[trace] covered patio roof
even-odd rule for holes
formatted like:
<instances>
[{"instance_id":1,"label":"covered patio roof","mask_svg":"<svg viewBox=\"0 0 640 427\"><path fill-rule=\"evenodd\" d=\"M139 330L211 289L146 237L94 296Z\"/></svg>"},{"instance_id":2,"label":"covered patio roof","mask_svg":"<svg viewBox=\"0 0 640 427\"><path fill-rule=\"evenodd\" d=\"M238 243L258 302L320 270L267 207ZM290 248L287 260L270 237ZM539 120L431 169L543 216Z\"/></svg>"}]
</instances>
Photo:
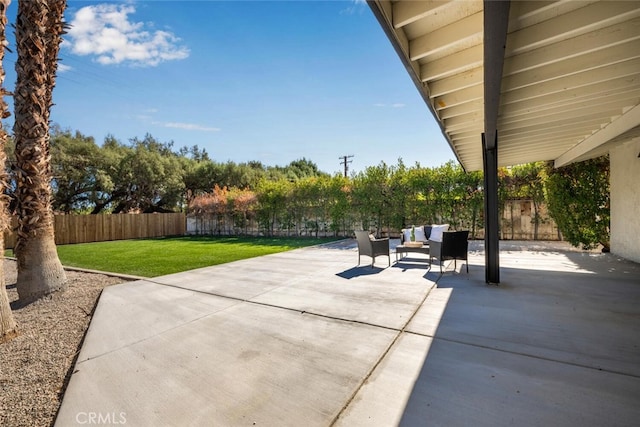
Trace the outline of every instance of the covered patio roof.
<instances>
[{"instance_id":1,"label":"covered patio roof","mask_svg":"<svg viewBox=\"0 0 640 427\"><path fill-rule=\"evenodd\" d=\"M492 119L499 135L498 164L504 166L543 160L554 160L556 167L606 154L612 145L640 134L640 1L518 1L506 2L460 1L370 0L368 3L438 123L457 158L466 170L481 170L483 166L482 136ZM484 45L487 39L502 23L507 28L505 45ZM504 23L496 13L485 14L485 6L494 4L506 5Z\"/></svg>"}]
</instances>

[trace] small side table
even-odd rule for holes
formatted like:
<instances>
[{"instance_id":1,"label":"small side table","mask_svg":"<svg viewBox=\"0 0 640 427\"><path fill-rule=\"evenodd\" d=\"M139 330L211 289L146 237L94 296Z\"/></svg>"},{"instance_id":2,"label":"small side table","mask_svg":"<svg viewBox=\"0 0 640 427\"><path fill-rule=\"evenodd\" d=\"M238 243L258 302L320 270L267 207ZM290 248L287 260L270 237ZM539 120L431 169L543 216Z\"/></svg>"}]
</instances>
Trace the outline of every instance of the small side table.
<instances>
[{"instance_id":1,"label":"small side table","mask_svg":"<svg viewBox=\"0 0 640 427\"><path fill-rule=\"evenodd\" d=\"M396 263L405 255L412 252L415 253L420 253L428 255L430 254L429 247L429 243L424 243L420 246L414 246L400 245L395 248L396 254ZM429 265L431 262L431 257L429 257Z\"/></svg>"}]
</instances>

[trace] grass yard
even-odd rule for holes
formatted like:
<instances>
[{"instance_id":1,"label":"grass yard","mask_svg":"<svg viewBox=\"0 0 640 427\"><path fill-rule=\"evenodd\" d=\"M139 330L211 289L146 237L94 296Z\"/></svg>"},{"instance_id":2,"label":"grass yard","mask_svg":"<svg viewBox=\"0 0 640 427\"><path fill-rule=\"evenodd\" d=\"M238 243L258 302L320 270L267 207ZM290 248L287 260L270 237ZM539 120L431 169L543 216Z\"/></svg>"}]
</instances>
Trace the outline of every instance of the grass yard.
<instances>
[{"instance_id":1,"label":"grass yard","mask_svg":"<svg viewBox=\"0 0 640 427\"><path fill-rule=\"evenodd\" d=\"M265 255L328 242L337 239L323 238L282 238L183 236L176 237L115 241L67 245L62 245L57 247L59 257L63 265L147 277L153 277ZM12 256L12 251L8 251L7 255Z\"/></svg>"}]
</instances>

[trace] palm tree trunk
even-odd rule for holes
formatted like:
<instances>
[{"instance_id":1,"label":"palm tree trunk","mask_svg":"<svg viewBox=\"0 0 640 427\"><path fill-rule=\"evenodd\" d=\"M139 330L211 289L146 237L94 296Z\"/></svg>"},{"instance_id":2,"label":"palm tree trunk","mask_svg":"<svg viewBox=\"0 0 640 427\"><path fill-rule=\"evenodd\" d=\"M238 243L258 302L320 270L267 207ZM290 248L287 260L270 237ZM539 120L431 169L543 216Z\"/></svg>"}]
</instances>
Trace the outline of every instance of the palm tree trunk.
<instances>
[{"instance_id":1,"label":"palm tree trunk","mask_svg":"<svg viewBox=\"0 0 640 427\"><path fill-rule=\"evenodd\" d=\"M6 291L4 269L4 232L8 228L7 199L4 191L7 185L7 175L5 165L6 159L5 148L7 137L0 121L0 343L7 341L17 335L17 326L13 317L8 297ZM5 31L7 22L6 13L10 0L0 0L0 117L5 118L9 116L8 108L3 96L5 93L3 85L5 76L3 64L4 55L5 35Z\"/></svg>"},{"instance_id":2,"label":"palm tree trunk","mask_svg":"<svg viewBox=\"0 0 640 427\"><path fill-rule=\"evenodd\" d=\"M54 236L53 215L51 204L51 172L49 148L49 117L59 49L63 28L63 16L66 0L19 0L16 28L16 38L18 58L16 63L17 81L14 97L15 111L14 136L16 147L16 169L18 216L18 230L15 250L18 262L17 290L21 302L28 303L66 287L66 275L57 255Z\"/></svg>"}]
</instances>

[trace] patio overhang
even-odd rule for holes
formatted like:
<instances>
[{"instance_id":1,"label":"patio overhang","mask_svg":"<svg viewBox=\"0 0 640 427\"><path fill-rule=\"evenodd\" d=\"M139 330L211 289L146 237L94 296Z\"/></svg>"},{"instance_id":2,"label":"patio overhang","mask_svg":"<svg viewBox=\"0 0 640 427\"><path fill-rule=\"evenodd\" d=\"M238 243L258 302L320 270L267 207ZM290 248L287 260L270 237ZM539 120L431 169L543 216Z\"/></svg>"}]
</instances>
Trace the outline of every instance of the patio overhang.
<instances>
[{"instance_id":1,"label":"patio overhang","mask_svg":"<svg viewBox=\"0 0 640 427\"><path fill-rule=\"evenodd\" d=\"M499 134L498 165L504 166L551 159L558 166L607 154L611 146L640 134L640 1L512 1L508 9L506 44L498 47L485 45L495 28L485 28L485 4L497 3L472 0L459 1L369 0L369 5L405 66L458 160L466 170L481 170L483 166L482 134L489 131L493 122ZM496 70L495 55L503 55L504 65ZM495 140L487 133L487 142Z\"/></svg>"},{"instance_id":2,"label":"patio overhang","mask_svg":"<svg viewBox=\"0 0 640 427\"><path fill-rule=\"evenodd\" d=\"M553 161L556 167L606 154L613 148L640 135L640 1L540 1L454 0L450 1L368 0L369 5L422 96L459 162L467 170L483 170L485 175L485 221L486 283L499 283L499 247L497 191L497 167L537 161Z\"/></svg>"}]
</instances>

